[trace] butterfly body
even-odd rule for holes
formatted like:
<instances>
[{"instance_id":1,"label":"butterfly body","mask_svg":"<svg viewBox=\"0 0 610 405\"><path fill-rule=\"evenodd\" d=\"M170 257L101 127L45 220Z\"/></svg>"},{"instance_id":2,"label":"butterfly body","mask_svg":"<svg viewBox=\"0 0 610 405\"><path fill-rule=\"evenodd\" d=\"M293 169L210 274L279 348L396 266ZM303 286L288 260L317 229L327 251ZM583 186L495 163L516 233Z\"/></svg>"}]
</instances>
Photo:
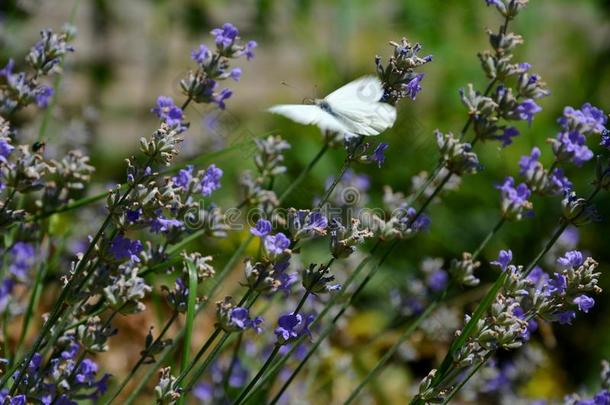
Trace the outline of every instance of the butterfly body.
<instances>
[{"instance_id":1,"label":"butterfly body","mask_svg":"<svg viewBox=\"0 0 610 405\"><path fill-rule=\"evenodd\" d=\"M383 87L379 79L373 76L366 76L347 84L333 92L323 99L314 99L312 105L278 105L269 109L270 112L282 115L296 122L307 125L316 125L323 131L329 131L341 133L346 137L355 136L375 136L389 128L394 124L396 117L396 111L394 107L380 101L383 96Z\"/></svg>"}]
</instances>

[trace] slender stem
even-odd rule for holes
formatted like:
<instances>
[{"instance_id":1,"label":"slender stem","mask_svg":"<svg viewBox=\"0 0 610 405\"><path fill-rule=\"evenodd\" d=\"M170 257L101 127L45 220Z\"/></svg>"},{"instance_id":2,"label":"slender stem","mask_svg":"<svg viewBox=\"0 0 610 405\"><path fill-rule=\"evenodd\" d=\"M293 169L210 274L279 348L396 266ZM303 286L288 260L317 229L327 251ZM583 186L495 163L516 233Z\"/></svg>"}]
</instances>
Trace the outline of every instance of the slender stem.
<instances>
[{"instance_id":1,"label":"slender stem","mask_svg":"<svg viewBox=\"0 0 610 405\"><path fill-rule=\"evenodd\" d=\"M223 379L223 385L225 392L228 392L230 380L234 369L237 364L239 358L239 354L241 347L243 339L243 333L239 333L231 358L231 360L228 368Z\"/></svg>"},{"instance_id":2,"label":"slender stem","mask_svg":"<svg viewBox=\"0 0 610 405\"><path fill-rule=\"evenodd\" d=\"M338 176L336 176L329 188L325 192L324 196L323 196L318 204L317 203L316 209L319 209L327 202L335 188L342 179L345 173L351 164L351 160L347 157L344 162L340 172Z\"/></svg>"},{"instance_id":3,"label":"slender stem","mask_svg":"<svg viewBox=\"0 0 610 405\"><path fill-rule=\"evenodd\" d=\"M35 281L32 290L26 311L24 315L24 319L20 335L17 346L14 353L19 353L21 346L22 346L28 331L34 310L34 309L38 302L40 296L41 290L41 284L44 277L46 273L47 267L46 263L41 263L36 275Z\"/></svg>"},{"instance_id":4,"label":"slender stem","mask_svg":"<svg viewBox=\"0 0 610 405\"><path fill-rule=\"evenodd\" d=\"M208 338L204 344L197 353L191 362L187 366L182 369L180 374L175 381L175 384L177 387L193 368L198 361L205 353L214 342L219 335L222 331L222 329L217 327L213 332Z\"/></svg>"},{"instance_id":5,"label":"slender stem","mask_svg":"<svg viewBox=\"0 0 610 405\"><path fill-rule=\"evenodd\" d=\"M489 351L485 356L481 362L476 366L471 369L471 370L459 384L444 398L442 403L443 405L448 403L470 379L475 374L476 374L481 367L487 362L493 352Z\"/></svg>"},{"instance_id":6,"label":"slender stem","mask_svg":"<svg viewBox=\"0 0 610 405\"><path fill-rule=\"evenodd\" d=\"M418 318L409 325L399 337L394 344L382 357L378 362L373 369L372 368L344 403L344 405L351 404L356 398L365 386L376 377L390 359L404 342L419 326L423 320L427 318L437 307L445 296L442 297L436 300L429 305L424 312L420 314Z\"/></svg>"},{"instance_id":7,"label":"slender stem","mask_svg":"<svg viewBox=\"0 0 610 405\"><path fill-rule=\"evenodd\" d=\"M125 405L131 405L138 397L140 393L144 388L151 378L154 373L160 366L163 363L167 360L175 347L176 346L170 345L165 349L163 353L155 362L153 366L149 367L145 374L143 375L138 384L129 394L127 398L124 402Z\"/></svg>"},{"instance_id":8,"label":"slender stem","mask_svg":"<svg viewBox=\"0 0 610 405\"><path fill-rule=\"evenodd\" d=\"M182 374L185 371L190 357L190 349L195 316L197 311L196 305L197 303L197 270L192 262L187 261L189 279L188 286L189 291L187 299L187 313L184 338L183 339L183 350L180 370ZM178 402L179 405L184 404L185 397L183 396Z\"/></svg>"},{"instance_id":9,"label":"slender stem","mask_svg":"<svg viewBox=\"0 0 610 405\"><path fill-rule=\"evenodd\" d=\"M494 227L487 235L477 248L472 255L472 260L475 260L480 254L489 242L493 237L505 223L506 222L506 218L505 217L501 217Z\"/></svg>"},{"instance_id":10,"label":"slender stem","mask_svg":"<svg viewBox=\"0 0 610 405\"><path fill-rule=\"evenodd\" d=\"M293 192L295 188L299 186L305 178L312 170L313 168L327 151L329 148L329 142L326 142L320 150L304 169L303 169L299 175L296 179L292 181L288 188L282 193L278 200L280 204Z\"/></svg>"},{"instance_id":11,"label":"slender stem","mask_svg":"<svg viewBox=\"0 0 610 405\"><path fill-rule=\"evenodd\" d=\"M145 361L148 356L147 349L145 349L141 354L140 358L136 364L132 368L127 376L123 380L119 386L112 395L105 403L105 405L111 404L119 395L125 387L134 376L140 367ZM170 318L166 323L159 335L155 340L149 347L152 348L159 344L162 340L164 336L175 321L178 317L178 312L174 312Z\"/></svg>"},{"instance_id":12,"label":"slender stem","mask_svg":"<svg viewBox=\"0 0 610 405\"><path fill-rule=\"evenodd\" d=\"M208 355L204 361L197 370L195 370L191 379L184 388L184 396L193 387L207 369L211 363L215 360L218 355L224 344L231 335L230 333L225 333L218 343L216 345L212 352Z\"/></svg>"},{"instance_id":13,"label":"slender stem","mask_svg":"<svg viewBox=\"0 0 610 405\"><path fill-rule=\"evenodd\" d=\"M82 272L84 264L89 264L90 256L95 252L95 247L112 221L115 207L120 206L125 200L137 184L141 182L145 175L143 175L130 185L122 196L118 200L115 205L109 208L109 212L104 221L91 241L85 253L76 266L74 273L62 291L54 307L50 316L27 356L25 361L21 363L18 375L9 393L10 395L14 394L25 374L25 369L42 343L45 336L70 305L65 306L64 303L67 298L72 292L72 287ZM6 374L0 383L0 388L4 387L9 378L13 373ZM82 286L95 271L92 267L80 285ZM150 157L146 162L145 167L150 165L154 157Z\"/></svg>"},{"instance_id":14,"label":"slender stem","mask_svg":"<svg viewBox=\"0 0 610 405\"><path fill-rule=\"evenodd\" d=\"M269 367L275 358L278 354L281 348L281 344L276 344L273 349L273 350L261 368L255 376L245 388L243 389L233 405L239 405L243 402L247 395L250 391L256 384L265 372Z\"/></svg>"}]
</instances>

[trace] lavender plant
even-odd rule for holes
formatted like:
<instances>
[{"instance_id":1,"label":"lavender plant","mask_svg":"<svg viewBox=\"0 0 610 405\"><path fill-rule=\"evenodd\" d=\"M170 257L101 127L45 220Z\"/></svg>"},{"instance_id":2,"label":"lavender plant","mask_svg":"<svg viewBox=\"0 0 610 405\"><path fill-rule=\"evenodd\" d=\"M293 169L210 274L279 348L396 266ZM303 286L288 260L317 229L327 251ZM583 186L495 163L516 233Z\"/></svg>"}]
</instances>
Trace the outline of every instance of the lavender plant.
<instances>
[{"instance_id":1,"label":"lavender plant","mask_svg":"<svg viewBox=\"0 0 610 405\"><path fill-rule=\"evenodd\" d=\"M70 58L75 30L68 27L58 34L46 29L24 60L29 71L17 72L12 58L0 72L0 245L2 253L0 300L4 337L0 398L4 404L72 404L86 401L135 403L143 400L148 387L159 404L187 403L192 397L203 403L279 403L304 389L296 380L308 371L307 381L317 376L312 363L321 357L330 338L357 309L355 305L383 267L416 239L428 237L434 217L430 208L443 203L446 194L486 169L475 147L492 141L502 152L521 136L516 123L523 121L531 131L550 91L529 63L516 61L516 49L525 40L508 27L528 5L526 0L486 0L503 18L497 31L487 31L490 47L478 56L488 84L480 91L470 82L458 93L465 110L465 123L459 131L434 130L439 162L409 180L412 187L398 192L385 185L382 206L373 207L367 191L379 186L377 177L360 173L362 165L385 171L388 143L323 127L320 149L287 188L279 191L277 178L287 177L290 134L257 136L246 143L253 147L252 168L241 173L232 206L217 204L218 192L228 180L220 161L201 165L207 151L191 161L179 161L181 144L190 133L190 105L197 104L225 111L234 91L222 84L247 80L248 72L232 65L237 58L254 59L255 41L243 41L237 28L229 23L211 31L214 46L198 45L191 53L192 68L180 81L183 101L160 95L150 110L160 123L140 140L137 153L126 158L124 180L103 194L87 196L95 169L85 151L71 150L57 158L48 157L43 143L27 144L20 133L18 113L32 104L45 109L60 90L42 83L46 76L62 73L63 58ZM587 102L579 108L566 107L558 121L559 133L514 164L515 170L489 184L487 190L498 194L498 211L486 235L470 251L456 252L451 260L423 258L419 271L380 300L392 302L399 331L383 355L371 365L342 401L347 404L357 400L419 329L448 340L446 357L413 390L411 403L447 403L455 397L485 395L520 378L494 358L500 352L519 350L525 358L540 324L570 325L579 313L588 314L601 293L599 263L572 239L578 228L601 219L593 203L598 194L610 189L610 166L605 155L610 144L605 112ZM423 46L405 39L389 42L393 52L388 59L376 55L373 68L384 92L379 102L392 106L415 102L423 89L424 71L432 56L419 56ZM501 229L546 213L536 211L538 201L544 197L562 209L555 229L548 232L543 246L516 265L510 248L501 250L496 260L486 261L485 251ZM160 302L160 328L149 327L138 357L124 376L113 376L101 366L121 330L116 326L152 311L151 302ZM89 210L101 201L98 225L75 255L53 231L53 220L60 212ZM304 208L284 204L329 150L342 155L343 166L314 192L314 201ZM477 287L485 293L472 312L458 313L464 325L439 332L431 318L454 315L447 305ZM582 198L584 186L566 177L572 169L588 170L597 153L591 192ZM219 240L239 239L239 244L221 268L217 263ZM602 388L589 403L608 401L608 366L604 365ZM20 337L10 340L7 329L20 319ZM53 296L50 305L40 306L42 290ZM575 393L565 403L588 403ZM554 157L550 166L542 164L542 153ZM494 282L487 284L483 270L491 272ZM199 249L191 242L204 241Z\"/></svg>"}]
</instances>

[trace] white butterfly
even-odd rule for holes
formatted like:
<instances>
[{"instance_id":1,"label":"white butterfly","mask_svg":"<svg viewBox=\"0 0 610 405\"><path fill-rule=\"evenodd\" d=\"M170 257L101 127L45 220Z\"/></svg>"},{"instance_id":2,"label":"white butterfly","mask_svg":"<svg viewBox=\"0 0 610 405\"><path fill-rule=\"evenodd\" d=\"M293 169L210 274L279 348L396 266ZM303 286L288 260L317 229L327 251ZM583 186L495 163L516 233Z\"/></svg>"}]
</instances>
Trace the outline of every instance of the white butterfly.
<instances>
[{"instance_id":1,"label":"white butterfly","mask_svg":"<svg viewBox=\"0 0 610 405\"><path fill-rule=\"evenodd\" d=\"M378 134L393 126L396 119L396 108L386 103L380 102L384 92L382 84L376 76L364 76L345 85L336 90L323 99L314 99L314 105L306 105L294 104L273 106L268 111L272 113L279 114L289 118L296 122L307 125L317 125L321 130L341 133L348 137L360 135L373 136Z\"/></svg>"}]
</instances>

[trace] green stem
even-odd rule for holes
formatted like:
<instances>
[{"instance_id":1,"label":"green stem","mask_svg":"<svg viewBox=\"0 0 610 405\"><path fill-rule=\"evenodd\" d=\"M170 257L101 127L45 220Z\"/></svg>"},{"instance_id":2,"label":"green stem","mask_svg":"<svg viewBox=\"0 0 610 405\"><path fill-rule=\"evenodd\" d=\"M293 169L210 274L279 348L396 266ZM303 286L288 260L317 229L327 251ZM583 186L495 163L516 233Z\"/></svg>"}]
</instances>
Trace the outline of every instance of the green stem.
<instances>
[{"instance_id":1,"label":"green stem","mask_svg":"<svg viewBox=\"0 0 610 405\"><path fill-rule=\"evenodd\" d=\"M317 205L315 209L319 209L327 202L335 188L342 179L345 173L351 164L351 160L347 157L344 162L340 172L338 176L336 176L329 188L325 192L323 197Z\"/></svg>"},{"instance_id":2,"label":"green stem","mask_svg":"<svg viewBox=\"0 0 610 405\"><path fill-rule=\"evenodd\" d=\"M501 217L494 227L487 235L477 248L472 255L472 260L475 260L480 254L489 242L493 237L505 223L506 222L506 218L505 217Z\"/></svg>"},{"instance_id":3,"label":"green stem","mask_svg":"<svg viewBox=\"0 0 610 405\"><path fill-rule=\"evenodd\" d=\"M175 385L179 386L184 379L213 343L223 330L217 326L212 334L211 334L192 360L187 366L181 368L181 372L175 381ZM226 332L224 336L228 335Z\"/></svg>"},{"instance_id":4,"label":"green stem","mask_svg":"<svg viewBox=\"0 0 610 405\"><path fill-rule=\"evenodd\" d=\"M363 259L346 280L343 284L340 291L333 295L329 301L315 318L311 324L312 327L316 325L327 314L337 301L345 295L347 289L366 266L372 258L373 255L381 244L381 240L378 240L372 249L370 255ZM289 351L274 364L271 369L262 379L257 388L264 385L276 375L279 371L281 366L283 366L304 339L304 335L293 343ZM256 390L247 397L249 398Z\"/></svg>"},{"instance_id":5,"label":"green stem","mask_svg":"<svg viewBox=\"0 0 610 405\"><path fill-rule=\"evenodd\" d=\"M489 351L485 356L481 362L475 367L473 367L466 377L448 394L446 398L443 399L442 405L449 403L449 402L470 379L475 374L476 374L481 367L487 362L493 352Z\"/></svg>"},{"instance_id":6,"label":"green stem","mask_svg":"<svg viewBox=\"0 0 610 405\"><path fill-rule=\"evenodd\" d=\"M408 339L414 331L418 328L422 321L428 317L438 306L444 298L444 294L442 297L436 300L429 305L424 312L420 314L418 318L407 327L394 344L382 357L375 366L374 368L369 371L365 377L344 403L344 405L350 404L359 394L364 387L378 375L385 365L396 352L406 339Z\"/></svg>"},{"instance_id":7,"label":"green stem","mask_svg":"<svg viewBox=\"0 0 610 405\"><path fill-rule=\"evenodd\" d=\"M228 368L223 379L223 387L226 393L229 389L229 383L234 369L237 364L239 358L239 354L241 347L243 339L243 333L239 333L231 358L231 360Z\"/></svg>"},{"instance_id":8,"label":"green stem","mask_svg":"<svg viewBox=\"0 0 610 405\"><path fill-rule=\"evenodd\" d=\"M187 313L185 329L185 334L183 340L183 351L180 372L182 373L186 370L190 355L190 348L191 344L194 321L197 309L196 307L197 301L197 270L193 263L189 261L187 261L189 280L188 286L189 290L187 301ZM185 398L183 395L178 403L180 405L184 403Z\"/></svg>"},{"instance_id":9,"label":"green stem","mask_svg":"<svg viewBox=\"0 0 610 405\"><path fill-rule=\"evenodd\" d=\"M278 200L279 204L283 203L288 196L293 192L295 188L299 186L305 178L312 170L313 168L327 151L329 148L329 142L326 142L320 150L304 169L303 169L299 175L281 195Z\"/></svg>"},{"instance_id":10,"label":"green stem","mask_svg":"<svg viewBox=\"0 0 610 405\"><path fill-rule=\"evenodd\" d=\"M140 358L136 364L132 368L127 376L123 380L119 386L112 395L105 403L105 405L110 405L119 395L125 387L129 382L135 375L140 366L143 364L147 357L147 353L145 349L141 354ZM174 323L178 316L178 312L174 312L163 328L159 335L151 345L150 347L155 347L163 338L173 323ZM144 379L145 383L148 379Z\"/></svg>"},{"instance_id":11,"label":"green stem","mask_svg":"<svg viewBox=\"0 0 610 405\"><path fill-rule=\"evenodd\" d=\"M206 358L202 364L194 371L192 379L185 385L183 395L186 395L187 392L190 391L210 365L216 358L222 349L224 344L231 335L230 333L225 333L213 350Z\"/></svg>"},{"instance_id":12,"label":"green stem","mask_svg":"<svg viewBox=\"0 0 610 405\"><path fill-rule=\"evenodd\" d=\"M261 368L255 376L246 387L242 390L240 394L236 400L232 405L239 405L244 402L247 395L260 379L278 354L281 348L281 344L276 344L273 350Z\"/></svg>"}]
</instances>

